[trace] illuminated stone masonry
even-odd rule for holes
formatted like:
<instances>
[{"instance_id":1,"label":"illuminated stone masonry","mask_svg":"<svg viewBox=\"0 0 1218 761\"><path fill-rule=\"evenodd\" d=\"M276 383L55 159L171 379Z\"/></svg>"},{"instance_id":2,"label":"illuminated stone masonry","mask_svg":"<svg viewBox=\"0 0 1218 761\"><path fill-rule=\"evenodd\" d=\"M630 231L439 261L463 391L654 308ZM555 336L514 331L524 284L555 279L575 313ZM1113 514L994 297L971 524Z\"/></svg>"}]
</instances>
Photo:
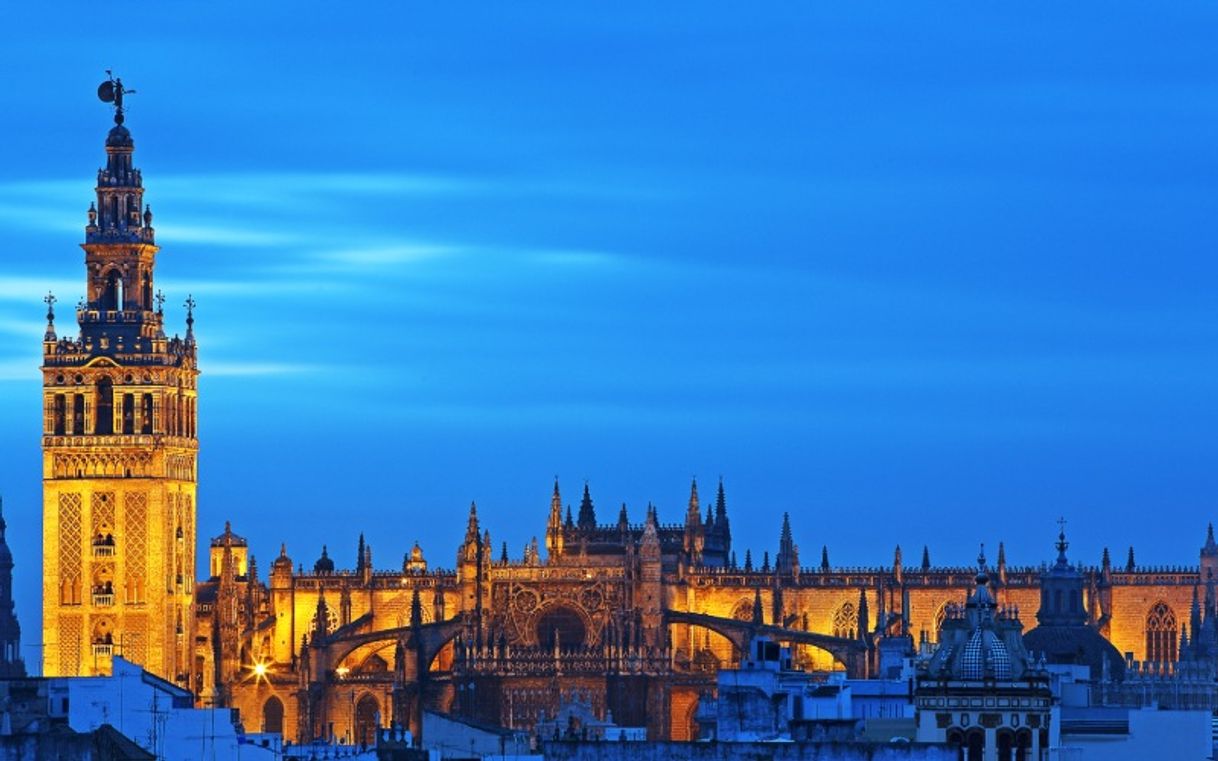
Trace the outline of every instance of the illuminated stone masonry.
<instances>
[{"instance_id":1,"label":"illuminated stone masonry","mask_svg":"<svg viewBox=\"0 0 1218 761\"><path fill-rule=\"evenodd\" d=\"M153 289L156 247L151 208L143 204L142 176L132 162L134 144L119 107L105 143L106 166L98 171L95 203L89 207L85 236L85 298L76 306L77 336L60 338L55 328L54 297L47 295L48 323L43 345L43 459L44 513L43 606L43 673L51 677L109 673L111 656L122 653L165 678L184 684L189 679L193 636L194 520L196 486L196 349L190 300L185 338L164 335L163 297Z\"/></svg>"},{"instance_id":2,"label":"illuminated stone masonry","mask_svg":"<svg viewBox=\"0 0 1218 761\"><path fill-rule=\"evenodd\" d=\"M857 675L876 675L880 642L896 638L929 646L976 585L977 568L932 566L927 552L917 566L905 568L899 548L890 567L842 568L830 566L825 552L820 567L801 567L789 520L783 520L775 560L738 562L732 550L723 484L710 511L702 512L695 483L684 523L662 524L649 506L643 523L632 523L622 507L616 523L599 524L586 485L578 513L563 507L556 483L546 533L544 558L535 539L515 558L495 546L472 505L454 571L431 568L417 545L395 569L373 570L371 548L360 536L353 570L338 570L327 546L310 568L293 564L284 547L263 583L243 539L228 531L212 540L212 579L199 582L196 686L207 701L239 707L248 730L281 728L298 739L329 735L360 739L374 717L415 727L421 708L451 712L484 722L528 729L554 715L565 695L580 695L620 725L646 726L653 738L692 739L698 736L694 717L700 697L714 688L717 670L739 663L741 643L755 629L792 643L797 663L812 669L845 669ZM1076 566L1082 593L1073 605L1093 628L1137 661L1173 658L1163 643L1179 639L1195 591L1218 558L1211 532L1197 567L1167 569L1112 565L1107 555L1094 567ZM1045 566L1008 566L1002 547L986 583L996 604L1029 620L1038 613ZM237 623L222 625L217 602L228 597Z\"/></svg>"}]
</instances>

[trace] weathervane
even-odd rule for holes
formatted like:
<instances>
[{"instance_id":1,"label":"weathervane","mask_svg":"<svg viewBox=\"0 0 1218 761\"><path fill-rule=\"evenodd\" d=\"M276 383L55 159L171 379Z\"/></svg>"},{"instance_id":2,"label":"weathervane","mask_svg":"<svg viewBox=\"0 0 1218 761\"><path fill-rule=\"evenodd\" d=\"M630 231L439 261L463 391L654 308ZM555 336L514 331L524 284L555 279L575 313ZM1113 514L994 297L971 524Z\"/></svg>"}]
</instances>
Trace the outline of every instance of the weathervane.
<instances>
[{"instance_id":1,"label":"weathervane","mask_svg":"<svg viewBox=\"0 0 1218 761\"><path fill-rule=\"evenodd\" d=\"M107 103L113 103L115 108L115 122L120 125L124 122L123 96L127 94L135 94L135 90L127 89L122 85L121 78L114 78L111 70L107 69L106 73L109 78L98 87L98 98Z\"/></svg>"},{"instance_id":2,"label":"weathervane","mask_svg":"<svg viewBox=\"0 0 1218 761\"><path fill-rule=\"evenodd\" d=\"M163 305L166 299L162 291L158 289L154 298L156 302L157 306L157 313L162 315L163 311Z\"/></svg>"},{"instance_id":3,"label":"weathervane","mask_svg":"<svg viewBox=\"0 0 1218 761\"><path fill-rule=\"evenodd\" d=\"M53 322L54 318L54 310L53 312L54 304L58 301L50 290L47 295L43 300L48 306L48 311L47 316L48 322Z\"/></svg>"}]
</instances>

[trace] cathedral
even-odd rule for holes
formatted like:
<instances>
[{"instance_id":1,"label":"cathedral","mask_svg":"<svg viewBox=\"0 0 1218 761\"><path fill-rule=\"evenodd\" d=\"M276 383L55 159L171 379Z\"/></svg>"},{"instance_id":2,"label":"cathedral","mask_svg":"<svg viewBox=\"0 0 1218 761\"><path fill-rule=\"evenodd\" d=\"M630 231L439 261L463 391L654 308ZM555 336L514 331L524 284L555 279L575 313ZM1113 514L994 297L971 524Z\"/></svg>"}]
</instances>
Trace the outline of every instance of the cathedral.
<instances>
[{"instance_id":1,"label":"cathedral","mask_svg":"<svg viewBox=\"0 0 1218 761\"><path fill-rule=\"evenodd\" d=\"M1055 626L1077 623L1112 645L1126 663L1175 663L1185 647L1217 652L1214 577L1218 552L1211 527L1196 565L1160 569L1112 562L1106 549L1097 565L1060 566L1054 576L1038 565L1010 567L999 544L996 565L980 578L975 568L935 566L924 547L920 560L907 565L898 546L890 563L860 568L835 567L823 548L818 561L805 566L794 539L799 517L776 520L777 552L757 557L733 547L728 496L721 481L705 501L693 482L683 518L664 523L657 509L597 511L589 484L584 483L572 511L558 482L539 493L538 536L519 556L499 548L471 504L455 554L413 550L377 567L370 542L351 536L348 547L283 548L261 573L245 539L229 524L209 541L206 573L196 573L196 404L199 369L189 297L184 335L168 337L154 275L158 245L119 94L84 238L86 298L76 305L77 334L60 338L50 295L43 349L43 673L50 676L106 673L118 654L194 692L201 704L237 708L247 731L279 731L295 742L321 737L367 743L376 727L397 723L419 731L423 710L447 712L488 724L529 730L554 718L561 704L578 699L617 725L646 727L650 738L694 739L699 698L714 689L718 669L739 663L744 644L759 633L790 645L798 664L810 670L843 670L860 677L878 673L880 651L959 635L959 601L969 596L1015 621L1039 614L1048 644Z\"/></svg>"}]
</instances>

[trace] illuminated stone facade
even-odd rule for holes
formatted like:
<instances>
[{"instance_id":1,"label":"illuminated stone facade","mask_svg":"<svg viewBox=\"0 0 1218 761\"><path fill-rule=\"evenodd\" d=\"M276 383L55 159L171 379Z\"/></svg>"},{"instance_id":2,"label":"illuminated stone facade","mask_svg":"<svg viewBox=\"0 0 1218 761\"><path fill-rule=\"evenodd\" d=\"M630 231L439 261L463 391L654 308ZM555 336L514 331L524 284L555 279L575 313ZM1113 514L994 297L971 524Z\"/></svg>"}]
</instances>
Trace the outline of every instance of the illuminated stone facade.
<instances>
[{"instance_id":1,"label":"illuminated stone facade","mask_svg":"<svg viewBox=\"0 0 1218 761\"><path fill-rule=\"evenodd\" d=\"M887 636L935 642L942 625L976 585L976 568L902 564L899 549L891 566L863 568L801 567L789 520L780 528L776 563L735 560L722 484L713 507L703 515L695 484L683 523L661 525L653 507L642 524L630 522L623 507L616 523L599 524L586 487L576 520L555 486L546 527L544 557L536 539L516 558L497 551L472 507L453 571L429 567L417 546L396 569L373 570L370 548L360 538L353 570L337 570L328 547L309 570L292 564L285 549L273 563L268 581L260 581L243 539L229 532L212 540L213 579L199 584L198 688L205 699L239 707L248 730L282 728L289 737L366 737L372 722L411 724L415 706L458 713L478 720L526 729L553 713L563 700L580 699L621 725L646 725L654 738L696 738L694 716L700 695L714 688L716 669L739 662L740 643L756 622L775 638L791 640L797 664L810 668L848 668L860 676L875 674L878 643ZM1106 557L1097 567L1078 567L1084 590L1080 604L1089 624L1138 661L1179 632L1171 617L1184 624L1200 570L1113 567ZM1032 618L1039 608L1042 566L1008 567L1002 549L987 583L996 605ZM1201 564L1213 563L1218 547L1207 541Z\"/></svg>"},{"instance_id":2,"label":"illuminated stone facade","mask_svg":"<svg viewBox=\"0 0 1218 761\"><path fill-rule=\"evenodd\" d=\"M77 305L78 336L59 338L54 325L54 299L48 295L48 324L43 346L43 673L51 677L108 673L112 655L119 653L168 679L184 682L190 673L189 657L193 638L196 468L196 349L189 310L185 338L165 337L161 295L154 291L155 244L151 209L143 203L142 177L132 163L133 143L120 109L105 142L106 166L98 171L95 205L90 205L84 245L86 297Z\"/></svg>"}]
</instances>

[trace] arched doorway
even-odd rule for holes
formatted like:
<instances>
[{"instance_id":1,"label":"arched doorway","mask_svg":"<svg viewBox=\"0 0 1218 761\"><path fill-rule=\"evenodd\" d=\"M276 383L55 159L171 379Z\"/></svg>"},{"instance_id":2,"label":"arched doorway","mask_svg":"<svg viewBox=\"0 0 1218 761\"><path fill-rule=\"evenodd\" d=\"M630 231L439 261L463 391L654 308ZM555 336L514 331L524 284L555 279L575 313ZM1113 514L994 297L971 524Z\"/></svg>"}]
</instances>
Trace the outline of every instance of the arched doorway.
<instances>
[{"instance_id":1,"label":"arched doorway","mask_svg":"<svg viewBox=\"0 0 1218 761\"><path fill-rule=\"evenodd\" d=\"M537 641L542 648L554 648L556 640L560 648L584 647L586 637L586 629L582 618L578 612L571 608L563 606L556 606L543 614L537 621L536 629Z\"/></svg>"},{"instance_id":2,"label":"arched doorway","mask_svg":"<svg viewBox=\"0 0 1218 761\"><path fill-rule=\"evenodd\" d=\"M283 727L284 707L280 699L272 695L265 703L263 707L263 732L283 734Z\"/></svg>"},{"instance_id":3,"label":"arched doorway","mask_svg":"<svg viewBox=\"0 0 1218 761\"><path fill-rule=\"evenodd\" d=\"M365 695L356 704L354 743L358 746L367 747L374 744L376 731L379 727L379 706L375 698L371 695Z\"/></svg>"}]
</instances>

